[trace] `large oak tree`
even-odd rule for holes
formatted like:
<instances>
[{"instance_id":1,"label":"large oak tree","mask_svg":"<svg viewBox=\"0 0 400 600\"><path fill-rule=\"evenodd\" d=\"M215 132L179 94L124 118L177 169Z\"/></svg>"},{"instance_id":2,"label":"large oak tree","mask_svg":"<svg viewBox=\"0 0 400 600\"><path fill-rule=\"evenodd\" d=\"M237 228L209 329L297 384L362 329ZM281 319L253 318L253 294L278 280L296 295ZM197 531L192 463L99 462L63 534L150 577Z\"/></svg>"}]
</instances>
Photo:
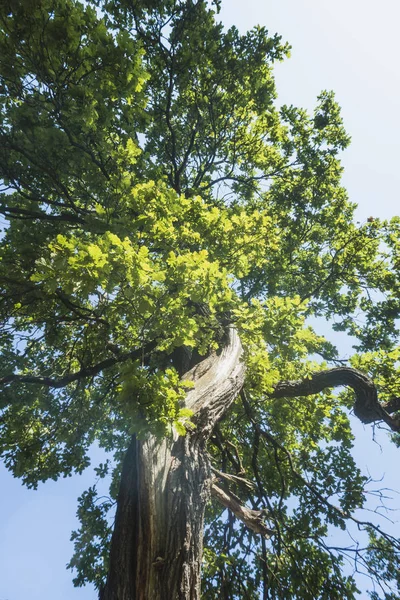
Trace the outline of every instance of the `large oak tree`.
<instances>
[{"instance_id":1,"label":"large oak tree","mask_svg":"<svg viewBox=\"0 0 400 600\"><path fill-rule=\"evenodd\" d=\"M359 594L346 557L373 579L372 598L398 599L400 543L370 518L362 517L366 481L352 459L351 411L364 423L383 424L397 443L400 426L398 321L400 309L400 221L371 219L360 225L353 222L353 207L341 185L340 151L349 143L333 93L322 92L312 115L290 105L277 109L272 66L288 54L288 47L261 27L241 36L236 28L225 30L218 20L218 3L201 0L115 0L80 3L75 0L4 0L0 10L0 212L3 216L0 271L1 353L0 451L7 467L28 486L86 469L94 441L111 454L111 460L97 467L98 477L110 477L110 497L101 501L94 485L79 498L81 528L73 534L75 553L71 560L77 586L93 581L102 600L190 600L204 599L353 599ZM335 348L309 326L311 316L326 319L358 340L351 361L341 361ZM330 543L331 532L349 527L360 534L360 543Z\"/></svg>"}]
</instances>

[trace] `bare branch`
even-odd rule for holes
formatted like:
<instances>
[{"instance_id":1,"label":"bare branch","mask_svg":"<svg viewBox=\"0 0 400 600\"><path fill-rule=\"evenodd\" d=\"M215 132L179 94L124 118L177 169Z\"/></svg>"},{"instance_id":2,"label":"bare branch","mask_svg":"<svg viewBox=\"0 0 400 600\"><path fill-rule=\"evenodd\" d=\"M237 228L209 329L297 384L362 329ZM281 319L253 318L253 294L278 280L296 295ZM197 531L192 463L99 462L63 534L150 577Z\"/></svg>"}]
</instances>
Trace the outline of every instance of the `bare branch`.
<instances>
[{"instance_id":1,"label":"bare branch","mask_svg":"<svg viewBox=\"0 0 400 600\"><path fill-rule=\"evenodd\" d=\"M267 512L263 510L255 510L248 508L241 503L239 498L230 492L228 493L220 488L214 483L213 483L211 488L212 496L216 498L224 507L229 509L232 513L250 529L254 532L268 538L276 532L269 528L265 525L265 519L267 515Z\"/></svg>"},{"instance_id":2,"label":"bare branch","mask_svg":"<svg viewBox=\"0 0 400 600\"><path fill-rule=\"evenodd\" d=\"M249 418L255 430L274 447L280 450L286 456L291 471L296 478L325 506L330 510L336 513L340 518L352 521L362 530L372 529L380 536L388 540L396 551L400 552L400 541L390 534L380 529L380 527L369 521L360 520L355 517L349 511L344 510L333 504L318 491L313 485L309 483L301 473L296 469L292 454L288 451L286 447L277 441L274 436L260 426L253 415L250 403L243 388L241 392L241 397L246 414Z\"/></svg>"},{"instance_id":3,"label":"bare branch","mask_svg":"<svg viewBox=\"0 0 400 600\"><path fill-rule=\"evenodd\" d=\"M230 482L244 485L247 489L254 490L255 486L255 484L247 479L235 475L222 472L212 466L211 465L211 470L215 473L218 478L224 479Z\"/></svg>"}]
</instances>

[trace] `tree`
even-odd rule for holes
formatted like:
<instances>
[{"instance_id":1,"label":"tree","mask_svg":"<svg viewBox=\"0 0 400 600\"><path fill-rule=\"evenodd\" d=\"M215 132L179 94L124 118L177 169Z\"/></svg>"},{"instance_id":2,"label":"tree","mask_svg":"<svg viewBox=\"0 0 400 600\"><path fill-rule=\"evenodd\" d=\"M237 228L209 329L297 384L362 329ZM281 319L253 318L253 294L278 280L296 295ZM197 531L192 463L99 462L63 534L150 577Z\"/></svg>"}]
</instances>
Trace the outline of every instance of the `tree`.
<instances>
[{"instance_id":1,"label":"tree","mask_svg":"<svg viewBox=\"0 0 400 600\"><path fill-rule=\"evenodd\" d=\"M6 0L1 9L0 66L0 177L3 183L0 210L4 218L0 270L2 329L0 448L6 466L28 486L83 470L89 463L88 450L95 441L113 457L96 469L100 478L110 477L110 498L101 502L93 485L79 500L80 530L73 533L75 553L71 560L76 586L94 581L102 600L199 599L202 562L202 598L336 599L357 597L357 586L343 559L351 555L358 569L368 572L375 586L370 597L394 600L399 590L399 542L376 523L358 516L365 503L365 479L353 461L349 410L364 423L384 424L399 443L399 221L353 223L353 207L340 183L341 169L338 155L349 143L333 93L322 92L313 116L292 106L276 107L272 66L290 50L262 27L243 35L218 23L218 3L195 0L116 0L81 3L71 0ZM326 318L358 340L350 365L340 360L336 348L308 325L310 317ZM363 533L358 545L331 546L328 533L353 526Z\"/></svg>"}]
</instances>

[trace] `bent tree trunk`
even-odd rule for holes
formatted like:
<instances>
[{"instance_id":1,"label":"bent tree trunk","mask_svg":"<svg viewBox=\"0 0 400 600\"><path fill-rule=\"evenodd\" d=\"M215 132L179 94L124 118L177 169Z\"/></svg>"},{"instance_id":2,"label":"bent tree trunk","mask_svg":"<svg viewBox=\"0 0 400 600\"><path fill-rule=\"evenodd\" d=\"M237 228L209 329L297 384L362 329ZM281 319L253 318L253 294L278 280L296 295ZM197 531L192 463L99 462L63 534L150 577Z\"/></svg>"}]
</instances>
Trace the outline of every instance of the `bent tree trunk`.
<instances>
[{"instance_id":1,"label":"bent tree trunk","mask_svg":"<svg viewBox=\"0 0 400 600\"><path fill-rule=\"evenodd\" d=\"M204 512L211 493L211 471L205 448L205 444L217 421L221 418L240 391L244 378L244 366L240 359L242 351L240 341L234 329L230 329L227 344L219 356L210 356L183 377L194 381L194 388L187 394L186 406L194 411L195 430L180 438L158 440L153 435L144 440L133 438L125 457L122 472L114 530L111 544L109 572L105 588L100 596L102 600L198 600L200 596L200 585Z\"/></svg>"}]
</instances>

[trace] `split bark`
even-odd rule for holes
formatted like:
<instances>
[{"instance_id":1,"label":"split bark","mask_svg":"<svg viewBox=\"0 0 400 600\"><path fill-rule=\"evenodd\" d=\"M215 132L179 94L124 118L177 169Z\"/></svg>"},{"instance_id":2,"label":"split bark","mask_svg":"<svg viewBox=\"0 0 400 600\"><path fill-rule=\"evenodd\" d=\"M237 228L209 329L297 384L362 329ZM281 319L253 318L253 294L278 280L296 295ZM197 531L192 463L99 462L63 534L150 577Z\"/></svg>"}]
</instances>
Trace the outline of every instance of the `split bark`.
<instances>
[{"instance_id":1,"label":"split bark","mask_svg":"<svg viewBox=\"0 0 400 600\"><path fill-rule=\"evenodd\" d=\"M187 395L186 406L193 410L196 429L184 437L159 440L153 436L141 441L133 437L123 465L114 531L111 545L109 574L105 588L100 596L101 600L199 600L205 507L211 495L211 467L204 447L216 423L223 415L237 396L243 385L245 368L241 360L242 348L236 332L232 327L229 331L227 344L219 356L211 356L187 373L182 379L191 379L195 386Z\"/></svg>"},{"instance_id":2,"label":"split bark","mask_svg":"<svg viewBox=\"0 0 400 600\"><path fill-rule=\"evenodd\" d=\"M207 441L219 419L223 416L241 390L244 382L245 368L241 360L242 350L239 337L232 327L228 335L228 342L219 356L215 355L209 357L182 377L194 381L194 388L187 393L186 406L193 409L196 428L184 437L159 440L152 435L141 441L133 437L124 461L110 556L110 566L106 586L100 596L101 600L199 600L203 537L204 512L211 493L250 528L264 536L270 536L273 532L265 525L262 512L249 510L235 497L212 483L211 467L205 448ZM342 367L316 373L306 380L284 381L277 384L271 396L277 398L316 394L326 388L344 385L352 387L356 396L353 412L366 424L382 419L397 432L400 428L399 422L389 414L399 409L399 402L395 399L383 406L378 401L376 388L369 378L355 369Z\"/></svg>"}]
</instances>

